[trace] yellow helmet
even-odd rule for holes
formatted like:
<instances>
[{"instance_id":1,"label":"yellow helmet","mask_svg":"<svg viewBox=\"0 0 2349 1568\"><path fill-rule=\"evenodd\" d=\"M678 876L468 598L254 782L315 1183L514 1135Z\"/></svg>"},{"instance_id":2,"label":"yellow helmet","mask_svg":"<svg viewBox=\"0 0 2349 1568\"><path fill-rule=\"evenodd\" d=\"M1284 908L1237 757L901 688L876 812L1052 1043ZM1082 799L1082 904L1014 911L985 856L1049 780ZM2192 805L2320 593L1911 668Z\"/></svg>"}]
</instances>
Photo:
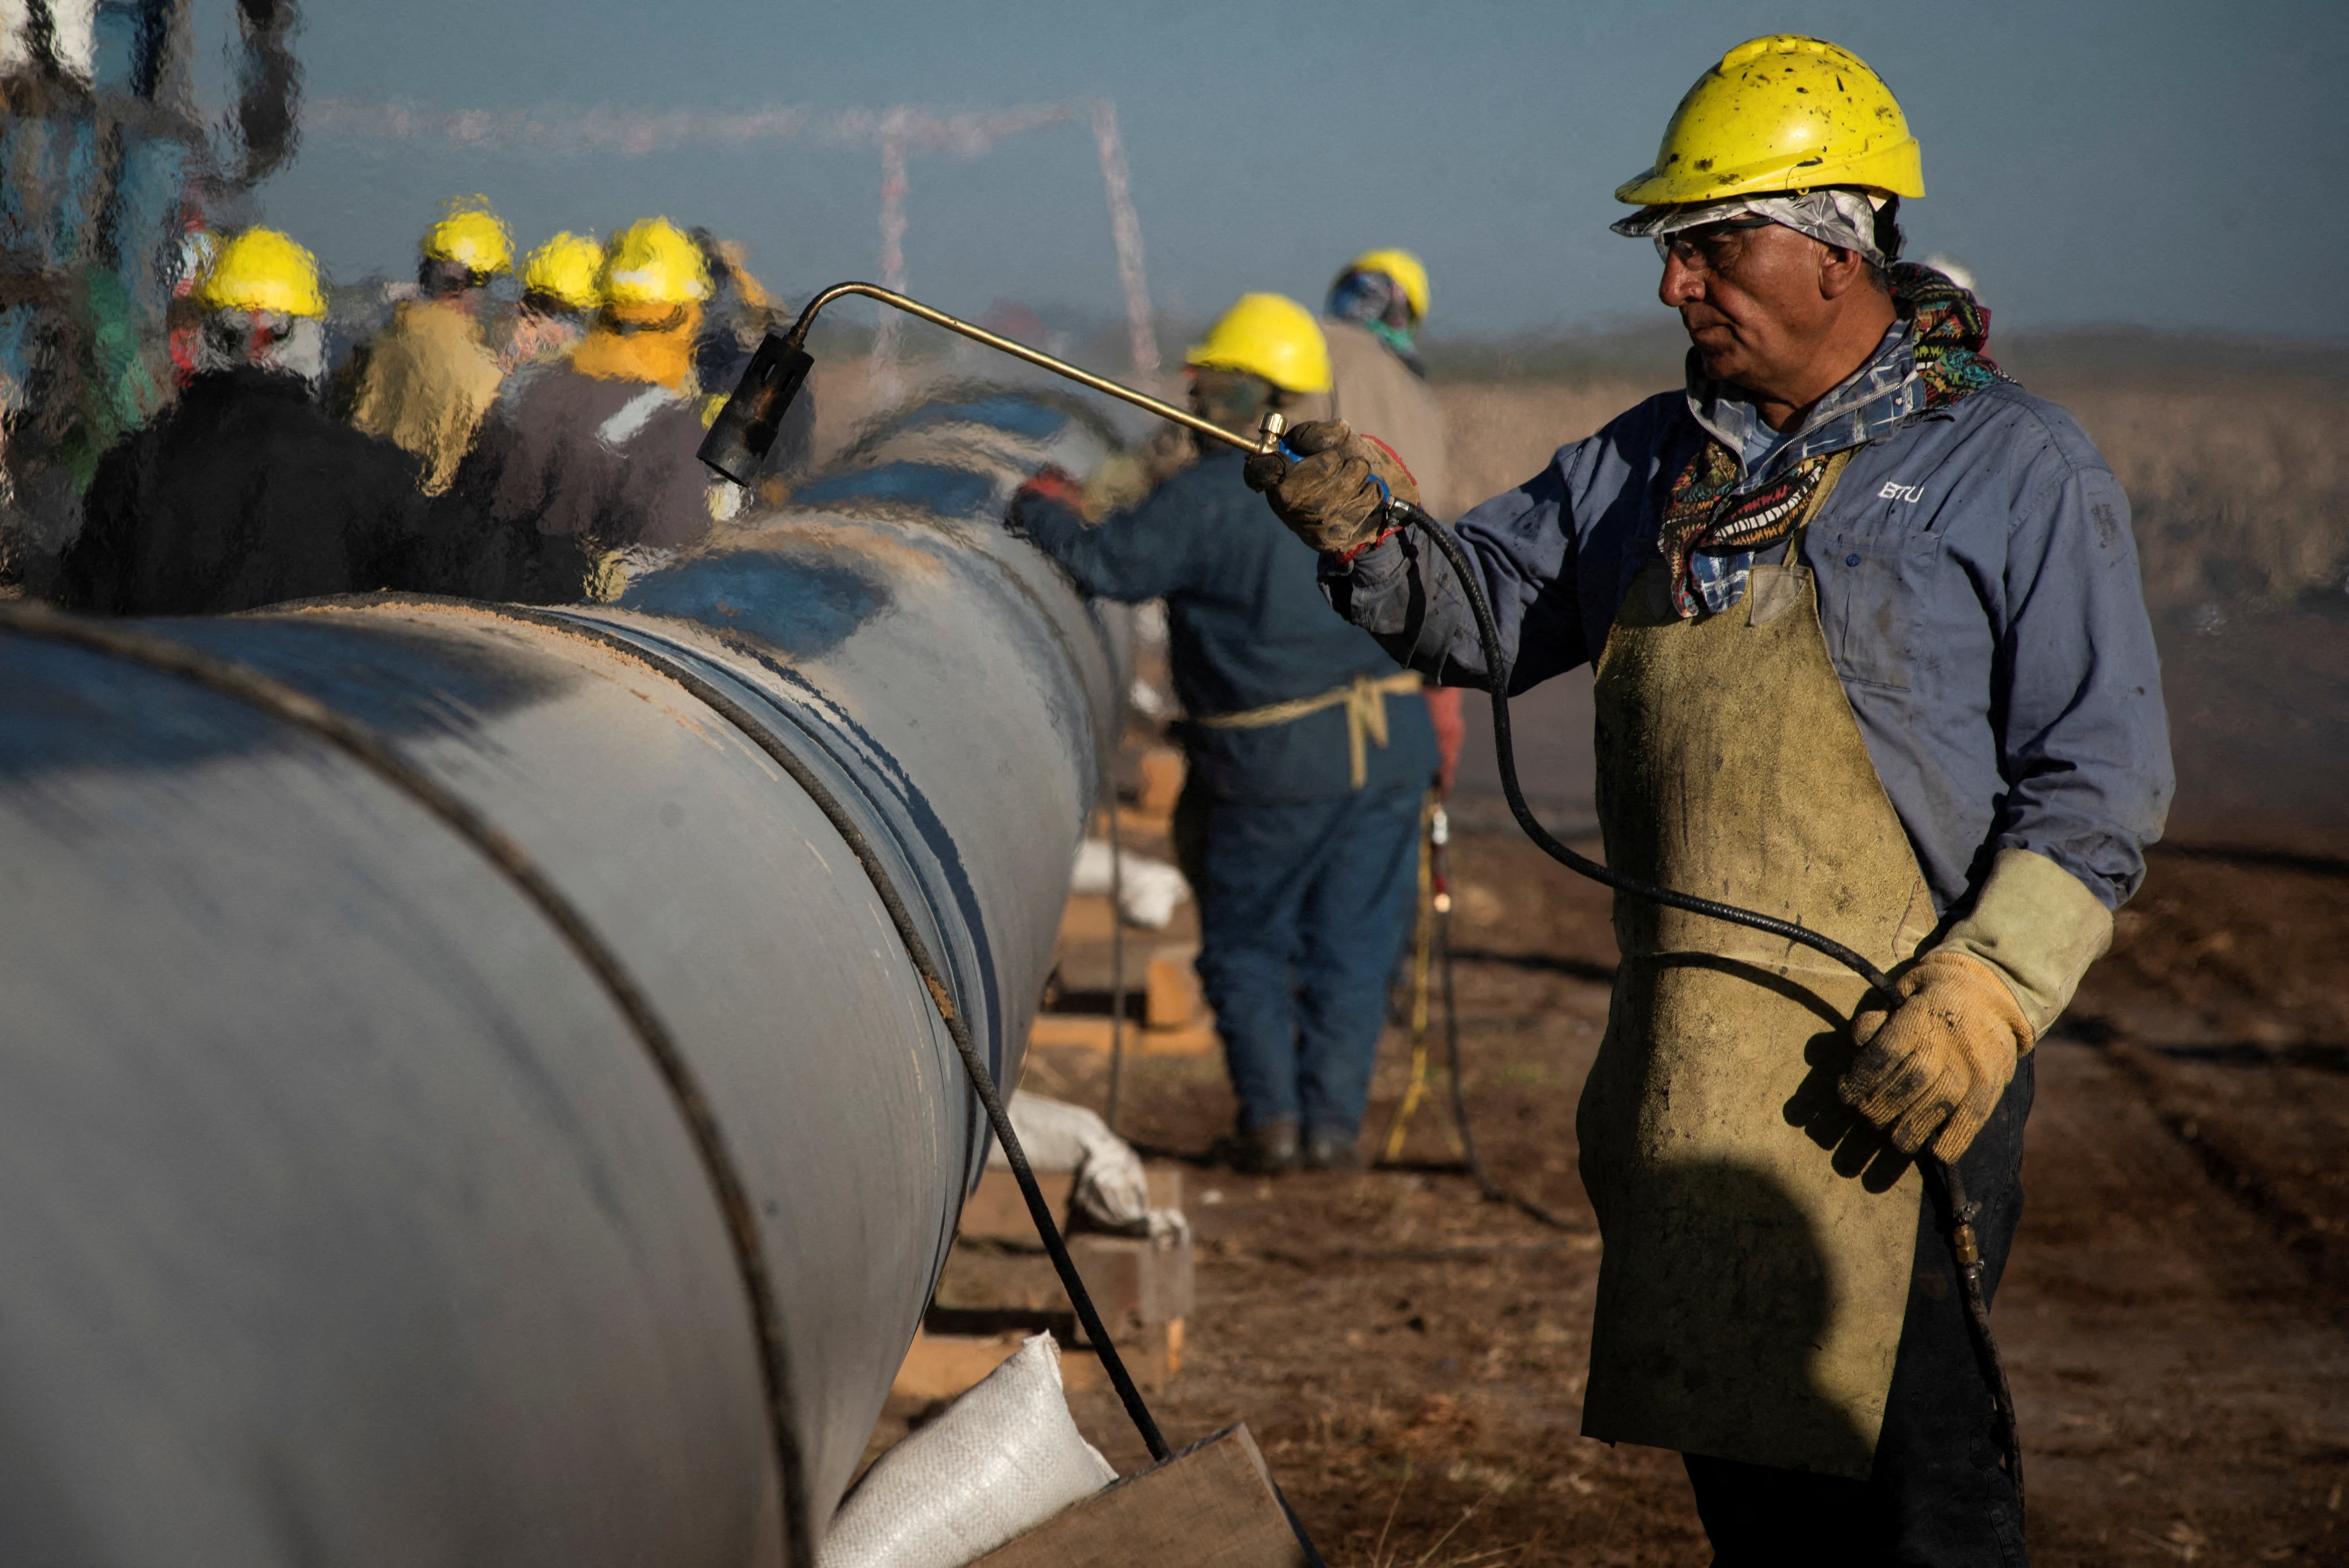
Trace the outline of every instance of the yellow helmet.
<instances>
[{"instance_id":1,"label":"yellow helmet","mask_svg":"<svg viewBox=\"0 0 2349 1568\"><path fill-rule=\"evenodd\" d=\"M419 244L425 260L460 265L477 276L496 276L512 271L513 248L508 230L489 208L486 199L478 195L450 202L440 219L427 229Z\"/></svg>"},{"instance_id":2,"label":"yellow helmet","mask_svg":"<svg viewBox=\"0 0 2349 1568\"><path fill-rule=\"evenodd\" d=\"M712 292L706 264L698 246L685 233L665 218L657 217L634 223L612 235L596 283L605 304L611 306L675 306L707 299Z\"/></svg>"},{"instance_id":3,"label":"yellow helmet","mask_svg":"<svg viewBox=\"0 0 2349 1568\"><path fill-rule=\"evenodd\" d=\"M1312 393L1329 390L1333 381L1326 342L1311 314L1294 301L1272 293L1245 294L1210 329L1204 341L1187 350L1185 365L1195 368L1237 370L1258 377L1291 393Z\"/></svg>"},{"instance_id":4,"label":"yellow helmet","mask_svg":"<svg viewBox=\"0 0 2349 1568\"><path fill-rule=\"evenodd\" d=\"M1919 148L1895 97L1878 75L1852 54L1822 39L1775 34L1740 44L1696 81L1682 99L1664 132L1654 164L1615 191L1617 200L1638 206L1713 201L1741 195L1840 185L1861 186L1911 198L1924 195Z\"/></svg>"},{"instance_id":5,"label":"yellow helmet","mask_svg":"<svg viewBox=\"0 0 2349 1568\"><path fill-rule=\"evenodd\" d=\"M255 227L244 230L217 248L191 294L202 310L274 311L295 317L319 317L326 313L316 257L282 232Z\"/></svg>"},{"instance_id":6,"label":"yellow helmet","mask_svg":"<svg viewBox=\"0 0 2349 1568\"><path fill-rule=\"evenodd\" d=\"M1428 275L1423 263L1413 253L1396 248L1370 250L1352 259L1346 271L1378 273L1391 278L1403 290L1413 322L1425 318L1431 297Z\"/></svg>"},{"instance_id":7,"label":"yellow helmet","mask_svg":"<svg viewBox=\"0 0 2349 1568\"><path fill-rule=\"evenodd\" d=\"M596 280L604 260L604 247L594 238L562 231L530 254L523 267L523 283L526 295L544 296L570 311L591 312L601 302Z\"/></svg>"}]
</instances>

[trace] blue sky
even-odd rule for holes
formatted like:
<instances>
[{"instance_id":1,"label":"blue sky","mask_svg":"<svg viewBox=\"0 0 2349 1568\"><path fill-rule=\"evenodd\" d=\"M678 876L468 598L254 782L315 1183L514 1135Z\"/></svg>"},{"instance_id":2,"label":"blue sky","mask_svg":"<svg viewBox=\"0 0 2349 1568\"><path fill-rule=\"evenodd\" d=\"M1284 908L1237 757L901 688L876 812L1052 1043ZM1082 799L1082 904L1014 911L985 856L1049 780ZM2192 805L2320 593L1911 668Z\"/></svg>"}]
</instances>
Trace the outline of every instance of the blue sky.
<instances>
[{"instance_id":1,"label":"blue sky","mask_svg":"<svg viewBox=\"0 0 2349 1568\"><path fill-rule=\"evenodd\" d=\"M1912 255L1944 250L1972 265L2002 330L2114 323L2349 338L2349 2L2039 1L2035 4L1797 3L1288 4L871 0L829 5L634 0L306 0L299 51L310 103L523 113L553 126L584 111L982 109L1111 97L1121 118L1154 301L1163 313L1203 317L1249 287L1316 299L1339 263L1365 245L1400 244L1423 254L1435 279L1434 330L1462 336L1617 324L1656 314L1652 250L1607 234L1613 186L1646 165L1678 96L1728 46L1764 31L1813 32L1850 47L1889 78L1923 144L1929 197L1909 209ZM262 188L263 213L315 246L337 276L408 271L416 234L449 193L485 192L529 244L558 227L610 228L654 210L742 238L758 269L787 295L877 270L879 162L873 146L809 135L735 146L689 142L650 152L370 135L347 122L311 126L294 165ZM974 312L998 298L1111 316L1119 306L1114 261L1092 138L1078 122L1012 136L981 156L917 153L910 166L905 250L914 293Z\"/></svg>"}]
</instances>

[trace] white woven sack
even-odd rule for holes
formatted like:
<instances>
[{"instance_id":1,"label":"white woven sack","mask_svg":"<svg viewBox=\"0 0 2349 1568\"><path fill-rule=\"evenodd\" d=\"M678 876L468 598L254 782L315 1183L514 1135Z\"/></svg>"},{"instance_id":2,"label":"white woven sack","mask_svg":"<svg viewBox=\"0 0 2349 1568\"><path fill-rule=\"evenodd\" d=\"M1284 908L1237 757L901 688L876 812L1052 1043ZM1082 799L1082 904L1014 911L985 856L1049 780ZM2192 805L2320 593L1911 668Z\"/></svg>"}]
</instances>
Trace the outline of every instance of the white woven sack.
<instances>
[{"instance_id":1,"label":"white woven sack","mask_svg":"<svg viewBox=\"0 0 2349 1568\"><path fill-rule=\"evenodd\" d=\"M836 1512L818 1552L817 1568L962 1568L1116 1480L1114 1469L1081 1436L1069 1413L1062 1386L1057 1345L1049 1334L1039 1334L932 1421L910 1435L878 1459Z\"/></svg>"},{"instance_id":2,"label":"white woven sack","mask_svg":"<svg viewBox=\"0 0 2349 1568\"><path fill-rule=\"evenodd\" d=\"M1150 1215L1147 1176L1138 1154L1108 1128L1101 1116L1088 1108L1022 1091L1014 1092L1007 1108L1014 1129L1032 1168L1043 1171L1069 1171L1076 1173L1075 1201L1095 1223L1109 1231L1142 1232ZM1009 1158L999 1145L989 1150L989 1167L1008 1169Z\"/></svg>"},{"instance_id":3,"label":"white woven sack","mask_svg":"<svg viewBox=\"0 0 2349 1568\"><path fill-rule=\"evenodd\" d=\"M1088 839L1081 845L1072 870L1071 891L1078 894L1106 895L1111 891L1113 857L1119 871L1120 912L1126 924L1162 930L1171 922L1174 909L1190 898L1190 890L1178 867L1127 850L1113 857L1107 841Z\"/></svg>"}]
</instances>

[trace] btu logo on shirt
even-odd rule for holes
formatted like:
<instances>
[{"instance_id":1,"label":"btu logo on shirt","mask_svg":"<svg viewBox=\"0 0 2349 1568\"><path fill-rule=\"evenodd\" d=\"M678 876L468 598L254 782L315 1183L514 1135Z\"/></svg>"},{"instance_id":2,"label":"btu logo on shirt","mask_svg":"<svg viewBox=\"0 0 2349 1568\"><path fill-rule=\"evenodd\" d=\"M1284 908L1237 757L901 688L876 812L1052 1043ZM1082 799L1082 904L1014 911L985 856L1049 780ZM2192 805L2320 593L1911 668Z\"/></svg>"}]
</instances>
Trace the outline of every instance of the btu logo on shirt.
<instances>
[{"instance_id":1,"label":"btu logo on shirt","mask_svg":"<svg viewBox=\"0 0 2349 1568\"><path fill-rule=\"evenodd\" d=\"M1880 499L1901 501L1915 505L1921 498L1922 485L1904 485L1895 482L1889 482L1878 492Z\"/></svg>"}]
</instances>

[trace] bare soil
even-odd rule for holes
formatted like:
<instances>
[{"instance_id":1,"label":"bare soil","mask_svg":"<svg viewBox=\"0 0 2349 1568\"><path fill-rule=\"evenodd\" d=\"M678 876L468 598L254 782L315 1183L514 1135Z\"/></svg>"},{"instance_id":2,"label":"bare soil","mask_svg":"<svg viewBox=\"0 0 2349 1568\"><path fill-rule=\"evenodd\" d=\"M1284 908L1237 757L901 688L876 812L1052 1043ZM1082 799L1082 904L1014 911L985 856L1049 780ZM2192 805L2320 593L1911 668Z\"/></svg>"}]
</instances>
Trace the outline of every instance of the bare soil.
<instances>
[{"instance_id":1,"label":"bare soil","mask_svg":"<svg viewBox=\"0 0 2349 1568\"><path fill-rule=\"evenodd\" d=\"M1996 1312L2032 1465L2032 1545L2039 1563L2349 1563L2349 866L2232 849L2157 855L2147 884L2064 1029L2044 1045L2025 1172L2031 1206ZM1614 953L1603 897L1510 836L1464 835L1455 847L1459 994L1473 1127L1495 1174L1563 1215L1564 1232L1480 1199L1452 1159L1440 1104L1419 1113L1402 1168L1262 1180L1202 1168L1191 1175L1190 1215L1200 1241L1197 1305L1184 1372L1154 1406L1176 1443L1246 1419L1316 1541L1334 1564L1699 1563L1709 1557L1676 1457L1577 1435L1599 1238L1575 1169L1574 1105L1603 1023ZM1230 1123L1232 1102L1215 1059L1143 1058L1127 1063L1123 1130L1154 1153L1195 1159ZM1032 1063L1030 1086L1099 1106L1104 1086L1099 1057L1050 1052ZM1106 1394L1076 1397L1079 1422L1123 1470L1145 1462L1141 1446ZM1406 1081L1406 1040L1390 1030L1365 1146L1381 1132Z\"/></svg>"}]
</instances>

